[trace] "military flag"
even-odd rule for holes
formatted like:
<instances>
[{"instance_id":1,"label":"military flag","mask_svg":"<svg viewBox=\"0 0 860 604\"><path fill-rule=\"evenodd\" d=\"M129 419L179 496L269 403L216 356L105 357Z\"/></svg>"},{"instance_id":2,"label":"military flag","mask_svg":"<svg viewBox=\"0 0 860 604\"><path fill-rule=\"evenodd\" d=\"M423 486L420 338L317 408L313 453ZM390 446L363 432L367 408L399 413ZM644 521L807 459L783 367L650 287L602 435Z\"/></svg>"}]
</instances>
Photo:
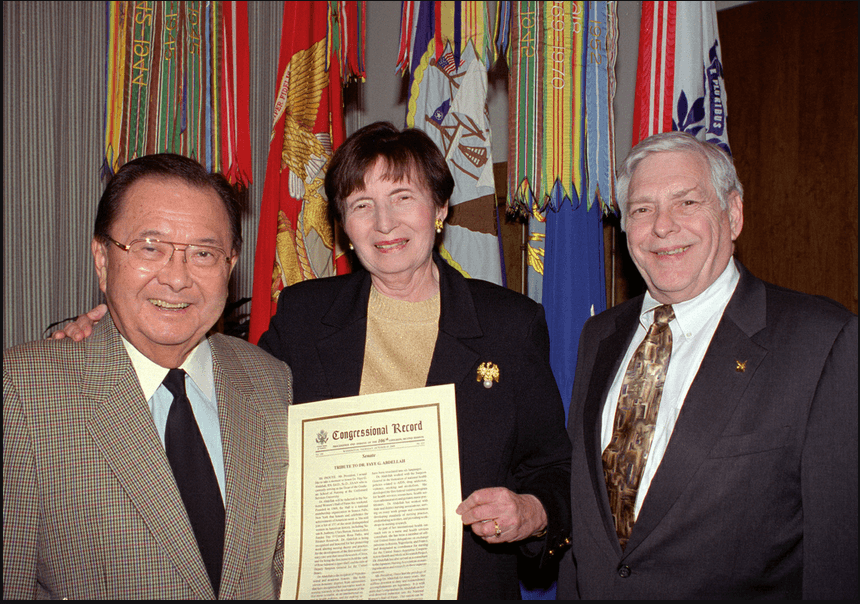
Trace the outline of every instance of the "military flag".
<instances>
[{"instance_id":1,"label":"military flag","mask_svg":"<svg viewBox=\"0 0 860 604\"><path fill-rule=\"evenodd\" d=\"M598 200L601 210L610 211L614 182L612 109L608 86L615 66L608 70L606 53L595 46L606 41L594 35L589 43L588 28L604 22L607 3L575 2L500 2L496 27L496 42L499 52L506 48L509 70L508 210L512 213L525 214L528 218L527 265L527 294L537 301L544 301L543 277L547 259L547 231L550 215L564 207L576 209L584 202L586 211ZM595 21L588 16L595 11L600 12Z\"/></svg>"},{"instance_id":2,"label":"military flag","mask_svg":"<svg viewBox=\"0 0 860 604\"><path fill-rule=\"evenodd\" d=\"M633 145L653 134L670 131L685 131L704 141L715 143L730 153L726 124L727 107L715 3L711 1L697 2L642 2L642 8L634 115Z\"/></svg>"},{"instance_id":3,"label":"military flag","mask_svg":"<svg viewBox=\"0 0 860 604\"><path fill-rule=\"evenodd\" d=\"M527 278L529 296L538 301L544 301L544 273L548 259L549 223L560 208L589 211L596 202L602 213L610 213L614 206L614 129L612 103L615 91L614 68L617 43L616 2L500 2L496 27L497 50L507 52L509 68L509 113L510 129L508 157L508 211L528 215ZM603 259L584 240L578 239L592 257ZM568 253L566 263L572 266Z\"/></svg>"},{"instance_id":4,"label":"military flag","mask_svg":"<svg viewBox=\"0 0 860 604\"><path fill-rule=\"evenodd\" d=\"M146 154L170 152L194 158L210 170L224 173L232 183L246 185L252 181L249 123L249 63L247 2L139 1L107 2L107 96L105 112L105 154L102 175L112 174L127 161Z\"/></svg>"},{"instance_id":5,"label":"military flag","mask_svg":"<svg viewBox=\"0 0 860 604\"><path fill-rule=\"evenodd\" d=\"M439 250L445 259L467 277L478 278L500 284L504 282L493 169L492 142L487 106L487 71L494 58L486 2L402 2L401 43L397 68L410 74L410 94L406 125L424 130L436 143L445 157L455 181L455 188L449 203L449 211Z\"/></svg>"},{"instance_id":6,"label":"military flag","mask_svg":"<svg viewBox=\"0 0 860 604\"><path fill-rule=\"evenodd\" d=\"M509 98L509 209L521 212L543 211L548 207L558 210L565 201L578 206L586 191L585 81L586 67L582 60L586 46L588 2L552 2L516 1L510 3L510 42L506 44L510 79Z\"/></svg>"},{"instance_id":7,"label":"military flag","mask_svg":"<svg viewBox=\"0 0 860 604\"><path fill-rule=\"evenodd\" d=\"M616 2L500 2L496 32L497 50L507 52L509 72L508 210L528 216L528 295L544 305L550 337L550 363L568 415L580 333L585 320L606 307L602 217L614 207L614 130L612 105L615 91L614 70L617 41ZM555 584L543 589L523 589L523 597L530 599L554 598Z\"/></svg>"},{"instance_id":8,"label":"military flag","mask_svg":"<svg viewBox=\"0 0 860 604\"><path fill-rule=\"evenodd\" d=\"M284 3L282 35L272 130L260 216L255 263L249 341L256 343L267 328L282 289L299 281L349 272L349 266L329 217L323 184L326 169L334 150L345 138L342 96L343 79L347 77L363 78L364 2L325 2L297 1Z\"/></svg>"},{"instance_id":9,"label":"military flag","mask_svg":"<svg viewBox=\"0 0 860 604\"><path fill-rule=\"evenodd\" d=\"M612 103L615 91L614 68L617 43L616 2L513 2L498 12L502 20L509 11L509 26L497 25L497 48L507 48L510 72L509 119L513 129L509 138L509 209L529 215L528 265L528 294L545 306L551 341L551 363L567 412L571 393L580 331L588 316L606 309L602 216L614 207L614 131ZM507 29L511 39L501 39Z\"/></svg>"},{"instance_id":10,"label":"military flag","mask_svg":"<svg viewBox=\"0 0 860 604\"><path fill-rule=\"evenodd\" d=\"M546 312L551 344L550 361L561 394L567 418L575 373L580 332L585 322L591 316L606 309L606 300L602 216L611 210L614 194L614 131L612 119L612 102L614 95L614 61L617 36L616 2L589 2L584 5L582 27L587 39L583 44L579 60L586 71L584 105L587 125L584 130L587 179L582 186L582 200L578 207L565 204L555 211L550 208L545 214L545 251L542 300Z\"/></svg>"}]
</instances>

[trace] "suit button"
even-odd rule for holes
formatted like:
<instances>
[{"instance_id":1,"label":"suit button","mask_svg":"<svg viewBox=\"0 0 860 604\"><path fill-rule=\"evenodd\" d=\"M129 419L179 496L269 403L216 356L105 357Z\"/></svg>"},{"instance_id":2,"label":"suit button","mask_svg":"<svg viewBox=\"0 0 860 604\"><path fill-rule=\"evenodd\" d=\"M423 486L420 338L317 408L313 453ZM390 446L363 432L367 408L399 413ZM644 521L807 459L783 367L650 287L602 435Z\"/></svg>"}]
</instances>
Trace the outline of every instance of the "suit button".
<instances>
[{"instance_id":1,"label":"suit button","mask_svg":"<svg viewBox=\"0 0 860 604\"><path fill-rule=\"evenodd\" d=\"M622 566L618 568L618 573L619 577L623 578L627 578L631 575L631 570L629 566L625 565Z\"/></svg>"}]
</instances>

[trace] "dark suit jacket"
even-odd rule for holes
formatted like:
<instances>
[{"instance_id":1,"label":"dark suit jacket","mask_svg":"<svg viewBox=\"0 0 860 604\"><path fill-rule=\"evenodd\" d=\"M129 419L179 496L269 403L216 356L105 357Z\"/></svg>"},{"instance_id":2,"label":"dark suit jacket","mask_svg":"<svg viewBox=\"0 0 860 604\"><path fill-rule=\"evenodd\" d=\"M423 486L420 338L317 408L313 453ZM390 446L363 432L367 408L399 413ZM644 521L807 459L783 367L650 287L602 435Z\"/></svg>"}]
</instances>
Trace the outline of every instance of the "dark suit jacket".
<instances>
[{"instance_id":1,"label":"dark suit jacket","mask_svg":"<svg viewBox=\"0 0 860 604\"><path fill-rule=\"evenodd\" d=\"M600 418L606 395L638 323L642 296L591 318L582 331L569 423L573 452L572 492L574 539L572 552L563 559L559 583L559 597L606 598L857 598L858 318L833 301L780 288L758 280L739 264L740 279L689 391L663 459L648 492L623 554L616 539L603 476L600 446Z\"/></svg>"},{"instance_id":2,"label":"dark suit jacket","mask_svg":"<svg viewBox=\"0 0 860 604\"><path fill-rule=\"evenodd\" d=\"M134 369L109 314L97 325L92 336L79 344L70 339L37 341L4 351L3 365L3 598L131 599L197 599L215 597L171 469ZM283 561L284 499L287 464L287 407L291 394L290 368L244 341L215 334L210 340L225 465L226 534L220 597L225 598L273 598L279 595Z\"/></svg>"},{"instance_id":3,"label":"dark suit jacket","mask_svg":"<svg viewBox=\"0 0 860 604\"><path fill-rule=\"evenodd\" d=\"M563 406L550 368L548 333L542 307L520 294L480 280L468 280L436 256L440 271L441 311L438 336L426 385L455 384L456 394L462 490L464 498L479 488L502 486L519 493L533 493L542 503L550 520L542 559L557 557L565 540L569 538L569 495L570 445L564 429ZM295 377L295 399L297 403L358 395L364 358L368 300L371 283L370 274L363 270L347 275L298 283L281 291L277 311L259 345L291 366ZM489 545L465 531L459 598L519 598L516 545ZM477 378L477 367L484 362L494 362L500 369L500 380L487 390Z\"/></svg>"}]
</instances>

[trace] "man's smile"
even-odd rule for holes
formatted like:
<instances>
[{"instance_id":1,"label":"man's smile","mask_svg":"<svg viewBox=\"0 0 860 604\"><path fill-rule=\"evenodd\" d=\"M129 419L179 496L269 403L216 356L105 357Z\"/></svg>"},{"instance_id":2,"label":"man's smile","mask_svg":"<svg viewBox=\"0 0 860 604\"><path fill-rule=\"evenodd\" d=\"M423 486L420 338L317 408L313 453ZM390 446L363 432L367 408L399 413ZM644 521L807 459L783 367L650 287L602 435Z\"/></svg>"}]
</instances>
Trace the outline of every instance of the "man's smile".
<instances>
[{"instance_id":1,"label":"man's smile","mask_svg":"<svg viewBox=\"0 0 860 604\"><path fill-rule=\"evenodd\" d=\"M167 309L176 310L187 308L191 304L187 303L171 303L163 300L150 298L149 302L158 307Z\"/></svg>"},{"instance_id":2,"label":"man's smile","mask_svg":"<svg viewBox=\"0 0 860 604\"><path fill-rule=\"evenodd\" d=\"M682 247L675 248L668 250L658 251L655 253L659 256L663 256L674 255L682 253L688 250L692 246L684 246Z\"/></svg>"}]
</instances>

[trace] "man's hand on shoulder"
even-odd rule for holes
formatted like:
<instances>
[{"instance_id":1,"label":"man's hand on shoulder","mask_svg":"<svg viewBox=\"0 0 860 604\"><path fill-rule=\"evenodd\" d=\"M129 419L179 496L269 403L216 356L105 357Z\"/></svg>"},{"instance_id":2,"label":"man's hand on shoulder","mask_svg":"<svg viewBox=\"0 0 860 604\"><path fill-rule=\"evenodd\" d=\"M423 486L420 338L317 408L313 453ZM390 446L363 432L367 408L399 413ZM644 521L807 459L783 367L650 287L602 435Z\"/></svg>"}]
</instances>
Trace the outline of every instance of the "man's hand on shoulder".
<instances>
[{"instance_id":1,"label":"man's hand on shoulder","mask_svg":"<svg viewBox=\"0 0 860 604\"><path fill-rule=\"evenodd\" d=\"M62 339L68 337L75 341L81 341L92 334L94 326L104 317L108 310L106 304L101 304L77 318L74 322L70 323L62 330L56 331L49 338L56 339Z\"/></svg>"}]
</instances>

